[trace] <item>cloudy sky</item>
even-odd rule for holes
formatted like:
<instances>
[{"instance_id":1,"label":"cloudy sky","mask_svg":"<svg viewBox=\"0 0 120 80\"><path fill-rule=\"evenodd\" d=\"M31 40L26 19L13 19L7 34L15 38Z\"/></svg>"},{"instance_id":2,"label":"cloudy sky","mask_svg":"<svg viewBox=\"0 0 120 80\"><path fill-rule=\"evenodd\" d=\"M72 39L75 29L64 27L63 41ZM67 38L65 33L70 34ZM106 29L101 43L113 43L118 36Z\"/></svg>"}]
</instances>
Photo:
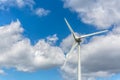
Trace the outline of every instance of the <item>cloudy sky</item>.
<instances>
[{"instance_id":1,"label":"cloudy sky","mask_svg":"<svg viewBox=\"0 0 120 80\"><path fill-rule=\"evenodd\" d=\"M82 76L82 80L119 80L120 78L120 34L120 1L118 0L61 0L51 0L53 1L47 0L0 0L0 80L57 80L77 80L77 54L78 52L76 47L73 52L69 53L70 49L73 44L73 39L71 34L64 20L65 16L69 22L76 33L79 35L87 34L93 32L102 30L106 29L110 30L108 32L100 35L93 36L83 40L81 44L81 56ZM69 54L69 57L64 57Z\"/></svg>"}]
</instances>

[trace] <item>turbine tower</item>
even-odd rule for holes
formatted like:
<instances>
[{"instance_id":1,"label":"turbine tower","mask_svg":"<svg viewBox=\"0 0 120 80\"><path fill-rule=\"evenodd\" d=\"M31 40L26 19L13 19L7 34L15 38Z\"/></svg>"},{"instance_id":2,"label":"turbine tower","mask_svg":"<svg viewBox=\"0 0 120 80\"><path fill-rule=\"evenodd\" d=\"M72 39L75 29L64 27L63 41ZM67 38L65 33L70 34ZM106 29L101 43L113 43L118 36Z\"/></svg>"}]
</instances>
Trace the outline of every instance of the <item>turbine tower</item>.
<instances>
[{"instance_id":1,"label":"turbine tower","mask_svg":"<svg viewBox=\"0 0 120 80\"><path fill-rule=\"evenodd\" d=\"M74 39L75 43L72 47L70 51L70 54L77 45L78 47L78 63L77 72L78 76L77 74L78 78L78 80L82 80L81 75L81 65L80 52L80 44L82 40L80 39L88 37L99 34L103 33L108 31L109 30L105 30L97 32L96 32L89 34L78 36L77 36L68 22L66 18L64 18L65 21ZM68 54L68 56L69 56L69 55ZM65 63L66 63L66 62L65 61Z\"/></svg>"}]
</instances>

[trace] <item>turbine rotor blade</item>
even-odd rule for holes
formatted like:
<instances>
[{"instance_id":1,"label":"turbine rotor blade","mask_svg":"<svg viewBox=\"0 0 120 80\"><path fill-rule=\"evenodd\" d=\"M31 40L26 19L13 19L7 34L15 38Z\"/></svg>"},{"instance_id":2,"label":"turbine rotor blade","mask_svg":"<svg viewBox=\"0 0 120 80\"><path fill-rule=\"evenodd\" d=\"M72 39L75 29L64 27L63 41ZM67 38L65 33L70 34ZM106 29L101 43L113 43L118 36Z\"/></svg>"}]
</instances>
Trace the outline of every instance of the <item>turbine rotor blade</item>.
<instances>
[{"instance_id":1,"label":"turbine rotor blade","mask_svg":"<svg viewBox=\"0 0 120 80\"><path fill-rule=\"evenodd\" d=\"M78 44L78 43L75 42L72 46L70 50L66 56L66 58L68 58L72 52Z\"/></svg>"},{"instance_id":2,"label":"turbine rotor blade","mask_svg":"<svg viewBox=\"0 0 120 80\"><path fill-rule=\"evenodd\" d=\"M95 32L90 34L83 35L79 38L83 38L95 35L107 32L109 30L102 30L104 31Z\"/></svg>"},{"instance_id":3,"label":"turbine rotor blade","mask_svg":"<svg viewBox=\"0 0 120 80\"><path fill-rule=\"evenodd\" d=\"M74 32L67 20L65 17L64 19L68 27L72 34L74 34Z\"/></svg>"},{"instance_id":4,"label":"turbine rotor blade","mask_svg":"<svg viewBox=\"0 0 120 80\"><path fill-rule=\"evenodd\" d=\"M72 47L68 53L67 53L65 61L62 67L62 70L64 68L66 64L68 59L72 53L72 52L74 49L78 44L79 43L74 42L76 43L73 43Z\"/></svg>"},{"instance_id":5,"label":"turbine rotor blade","mask_svg":"<svg viewBox=\"0 0 120 80\"><path fill-rule=\"evenodd\" d=\"M64 18L65 21L68 27L74 38L75 40L76 38L76 36L72 28L68 22L66 18Z\"/></svg>"}]
</instances>

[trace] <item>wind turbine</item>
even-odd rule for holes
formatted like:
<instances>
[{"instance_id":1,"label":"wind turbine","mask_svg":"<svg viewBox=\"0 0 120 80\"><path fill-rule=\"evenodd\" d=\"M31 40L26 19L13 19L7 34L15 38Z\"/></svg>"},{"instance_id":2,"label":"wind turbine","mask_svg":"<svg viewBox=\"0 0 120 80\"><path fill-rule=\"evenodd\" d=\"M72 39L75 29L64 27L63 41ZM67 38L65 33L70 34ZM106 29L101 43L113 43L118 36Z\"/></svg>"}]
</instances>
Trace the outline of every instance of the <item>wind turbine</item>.
<instances>
[{"instance_id":1,"label":"wind turbine","mask_svg":"<svg viewBox=\"0 0 120 80\"><path fill-rule=\"evenodd\" d=\"M105 30L101 31L88 34L79 36L77 36L68 22L66 18L64 18L65 21L70 31L71 32L75 42L74 44L69 52L70 53L73 51L76 46L78 46L78 66L77 71L78 75L76 76L78 76L78 80L81 80L81 65L80 52L80 44L82 40L80 39L88 37L99 34L103 33L108 31L109 30ZM67 57L70 55L66 56ZM66 64L66 61L65 62Z\"/></svg>"}]
</instances>

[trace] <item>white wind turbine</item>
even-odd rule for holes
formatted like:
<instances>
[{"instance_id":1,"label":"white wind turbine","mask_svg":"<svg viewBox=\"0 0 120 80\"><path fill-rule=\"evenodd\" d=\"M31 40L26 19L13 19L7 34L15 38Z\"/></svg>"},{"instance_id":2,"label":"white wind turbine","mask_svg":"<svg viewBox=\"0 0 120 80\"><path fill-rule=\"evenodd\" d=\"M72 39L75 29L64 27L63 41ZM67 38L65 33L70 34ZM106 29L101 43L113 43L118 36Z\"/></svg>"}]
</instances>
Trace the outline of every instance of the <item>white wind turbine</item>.
<instances>
[{"instance_id":1,"label":"white wind turbine","mask_svg":"<svg viewBox=\"0 0 120 80\"><path fill-rule=\"evenodd\" d=\"M66 18L64 18L65 21L69 29L73 36L75 42L72 47L70 51L68 52L71 53L73 51L76 46L78 46L78 67L77 71L78 75L76 76L78 76L78 80L81 80L81 62L80 59L81 61L80 56L80 44L82 40L80 39L84 38L95 35L106 32L109 30L105 30L97 32L96 32L89 34L78 36L77 36L71 27ZM70 55L65 56L68 57ZM65 63L66 65L66 60Z\"/></svg>"}]
</instances>

